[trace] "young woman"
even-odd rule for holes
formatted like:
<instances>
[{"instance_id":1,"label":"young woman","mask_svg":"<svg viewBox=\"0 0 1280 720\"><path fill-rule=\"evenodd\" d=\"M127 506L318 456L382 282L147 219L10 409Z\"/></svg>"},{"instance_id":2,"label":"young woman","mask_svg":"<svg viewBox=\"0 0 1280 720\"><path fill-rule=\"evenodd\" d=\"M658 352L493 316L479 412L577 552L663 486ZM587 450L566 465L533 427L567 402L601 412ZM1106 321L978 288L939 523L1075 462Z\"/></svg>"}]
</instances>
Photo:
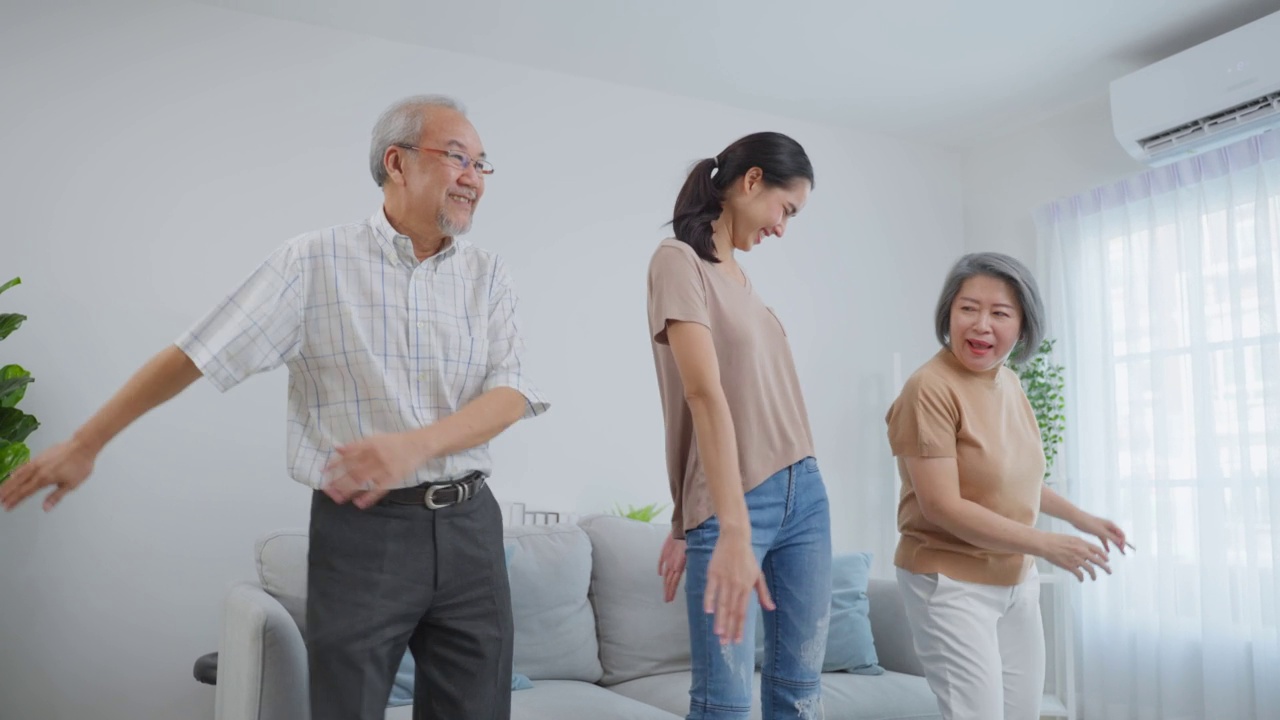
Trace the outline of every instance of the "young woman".
<instances>
[{"instance_id":1,"label":"young woman","mask_svg":"<svg viewBox=\"0 0 1280 720\"><path fill-rule=\"evenodd\" d=\"M687 596L692 656L690 719L745 718L750 714L756 620L753 591L766 612L761 698L764 718L812 718L820 707L820 677L830 605L831 548L828 500L816 460L804 402L784 326L755 290L736 258L765 240L783 236L789 219L803 209L813 184L813 169L804 149L794 140L778 133L758 133L744 137L694 166L677 198L673 222L675 237L663 241L652 256L648 279L649 325L666 428L667 466L674 505L672 533L658 563L670 601L687 560Z\"/></svg>"}]
</instances>

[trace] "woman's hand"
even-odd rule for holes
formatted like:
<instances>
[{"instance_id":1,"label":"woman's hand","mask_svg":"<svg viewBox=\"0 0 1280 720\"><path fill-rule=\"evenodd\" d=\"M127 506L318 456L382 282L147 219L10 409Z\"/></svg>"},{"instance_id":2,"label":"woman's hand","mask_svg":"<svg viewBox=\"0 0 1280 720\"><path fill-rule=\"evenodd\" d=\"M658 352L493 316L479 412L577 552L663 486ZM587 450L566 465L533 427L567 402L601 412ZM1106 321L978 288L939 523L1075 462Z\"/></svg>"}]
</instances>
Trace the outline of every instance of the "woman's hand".
<instances>
[{"instance_id":1,"label":"woman's hand","mask_svg":"<svg viewBox=\"0 0 1280 720\"><path fill-rule=\"evenodd\" d=\"M709 564L707 582L704 598L704 611L715 615L714 629L722 644L739 643L742 639L750 593L753 587L757 592L761 606L768 610L776 609L766 584L764 576L753 553L749 533L741 538L722 534L717 541Z\"/></svg>"},{"instance_id":2,"label":"woman's hand","mask_svg":"<svg viewBox=\"0 0 1280 720\"><path fill-rule=\"evenodd\" d=\"M1083 512L1083 516L1073 523L1074 527L1081 532L1097 537L1102 544L1104 549L1110 552L1112 543L1123 555L1126 547L1133 549L1132 545L1128 543L1124 532L1115 522Z\"/></svg>"},{"instance_id":3,"label":"woman's hand","mask_svg":"<svg viewBox=\"0 0 1280 720\"><path fill-rule=\"evenodd\" d=\"M664 601L668 603L673 601L686 565L686 542L682 539L676 539L670 533L663 544L658 565L658 574L663 578L664 586Z\"/></svg>"},{"instance_id":4,"label":"woman's hand","mask_svg":"<svg viewBox=\"0 0 1280 720\"><path fill-rule=\"evenodd\" d=\"M1074 574L1083 583L1085 571L1092 579L1097 580L1095 567L1103 569L1107 574L1111 574L1108 562L1109 556L1102 548L1076 536L1056 533L1046 533L1037 554L1053 564Z\"/></svg>"}]
</instances>

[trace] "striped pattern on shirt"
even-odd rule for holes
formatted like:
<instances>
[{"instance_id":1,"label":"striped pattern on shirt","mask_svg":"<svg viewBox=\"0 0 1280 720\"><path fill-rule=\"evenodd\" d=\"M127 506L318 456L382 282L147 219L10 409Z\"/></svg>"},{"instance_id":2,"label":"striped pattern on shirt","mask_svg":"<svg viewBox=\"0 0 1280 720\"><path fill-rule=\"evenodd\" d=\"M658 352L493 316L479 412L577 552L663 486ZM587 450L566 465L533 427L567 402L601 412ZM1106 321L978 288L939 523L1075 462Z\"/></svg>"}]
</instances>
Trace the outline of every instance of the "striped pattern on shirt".
<instances>
[{"instance_id":1,"label":"striped pattern on shirt","mask_svg":"<svg viewBox=\"0 0 1280 720\"><path fill-rule=\"evenodd\" d=\"M219 391L226 391L252 375L286 364L289 371L287 465L292 478L317 489L324 484L323 470L337 446L377 434L399 432L425 427L447 416L488 390L509 386L527 399L526 418L545 412L549 404L525 376L521 357L524 349L516 316L517 298L502 258L457 238L436 255L418 263L409 238L394 231L381 209L369 220L297 236L275 252L236 289L176 342ZM432 460L403 482L404 486L457 479L473 471L492 472L487 443L456 454Z\"/></svg>"}]
</instances>

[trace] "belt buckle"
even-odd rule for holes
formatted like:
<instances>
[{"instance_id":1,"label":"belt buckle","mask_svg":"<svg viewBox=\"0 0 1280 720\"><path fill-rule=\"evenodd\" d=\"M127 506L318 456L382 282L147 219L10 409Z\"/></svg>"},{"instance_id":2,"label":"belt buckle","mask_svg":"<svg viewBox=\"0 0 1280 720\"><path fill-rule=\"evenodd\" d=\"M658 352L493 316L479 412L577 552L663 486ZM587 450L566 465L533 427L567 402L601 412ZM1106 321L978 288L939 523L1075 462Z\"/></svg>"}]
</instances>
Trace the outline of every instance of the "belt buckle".
<instances>
[{"instance_id":1,"label":"belt buckle","mask_svg":"<svg viewBox=\"0 0 1280 720\"><path fill-rule=\"evenodd\" d=\"M429 509L436 510L458 504L465 501L471 497L471 487L463 482L452 483L429 486L424 494L424 504ZM446 490L444 489L456 488L460 494L457 499L450 502L439 503L435 501L435 494L437 490Z\"/></svg>"}]
</instances>

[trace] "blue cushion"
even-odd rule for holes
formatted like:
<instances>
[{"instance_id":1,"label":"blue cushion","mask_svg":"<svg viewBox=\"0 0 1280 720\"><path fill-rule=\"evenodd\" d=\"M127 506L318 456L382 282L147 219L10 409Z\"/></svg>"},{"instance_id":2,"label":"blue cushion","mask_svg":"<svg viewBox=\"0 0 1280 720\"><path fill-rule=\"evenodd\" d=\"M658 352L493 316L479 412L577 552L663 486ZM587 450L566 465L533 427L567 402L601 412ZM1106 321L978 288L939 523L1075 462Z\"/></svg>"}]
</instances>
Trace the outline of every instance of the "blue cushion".
<instances>
[{"instance_id":1,"label":"blue cushion","mask_svg":"<svg viewBox=\"0 0 1280 720\"><path fill-rule=\"evenodd\" d=\"M827 642L822 672L847 672L863 675L882 675L885 671L878 663L869 618L869 602L867 591L871 561L871 553L855 553L832 557L832 600ZM762 667L764 655L764 642L763 611L757 613L756 644L756 667Z\"/></svg>"},{"instance_id":2,"label":"blue cushion","mask_svg":"<svg viewBox=\"0 0 1280 720\"><path fill-rule=\"evenodd\" d=\"M411 705L413 701L415 678L415 664L411 653L406 651L397 670L388 705L392 707ZM527 676L513 672L511 686L513 691L533 688L533 684ZM515 545L505 545L506 562L509 566L515 549Z\"/></svg>"},{"instance_id":3,"label":"blue cushion","mask_svg":"<svg viewBox=\"0 0 1280 720\"><path fill-rule=\"evenodd\" d=\"M879 675L885 672L878 662L869 619L869 601L867 590L872 555L867 553L834 556L832 568L832 606L826 653L823 666L823 672L845 671L863 675Z\"/></svg>"}]
</instances>

